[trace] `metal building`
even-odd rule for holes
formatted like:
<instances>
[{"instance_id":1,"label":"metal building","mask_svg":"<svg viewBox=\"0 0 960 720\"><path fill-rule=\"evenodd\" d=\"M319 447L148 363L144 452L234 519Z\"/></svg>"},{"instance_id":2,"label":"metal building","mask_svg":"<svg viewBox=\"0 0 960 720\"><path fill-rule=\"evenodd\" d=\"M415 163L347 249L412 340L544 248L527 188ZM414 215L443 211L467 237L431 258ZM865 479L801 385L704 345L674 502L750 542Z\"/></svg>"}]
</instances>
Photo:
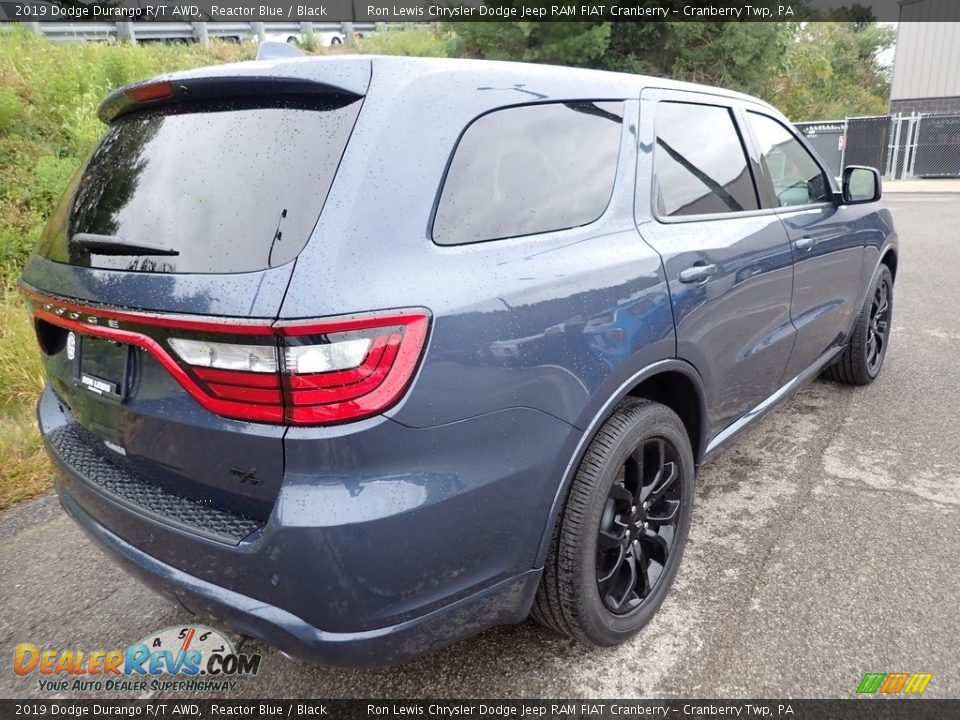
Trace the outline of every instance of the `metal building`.
<instances>
[{"instance_id":1,"label":"metal building","mask_svg":"<svg viewBox=\"0 0 960 720\"><path fill-rule=\"evenodd\" d=\"M900 16L891 87L890 114L933 113L960 113L960 4L952 0L900 0Z\"/></svg>"}]
</instances>

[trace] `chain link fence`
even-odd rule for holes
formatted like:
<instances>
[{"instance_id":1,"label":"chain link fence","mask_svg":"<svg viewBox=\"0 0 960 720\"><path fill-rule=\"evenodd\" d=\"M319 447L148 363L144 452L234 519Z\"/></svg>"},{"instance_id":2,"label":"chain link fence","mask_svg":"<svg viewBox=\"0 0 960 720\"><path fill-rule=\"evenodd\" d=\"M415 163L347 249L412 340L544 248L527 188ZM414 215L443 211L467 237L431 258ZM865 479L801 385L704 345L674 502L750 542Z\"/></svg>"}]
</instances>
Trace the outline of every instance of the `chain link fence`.
<instances>
[{"instance_id":1,"label":"chain link fence","mask_svg":"<svg viewBox=\"0 0 960 720\"><path fill-rule=\"evenodd\" d=\"M892 124L890 115L889 116L871 117L850 118L847 122L847 131L845 165L863 165L876 168L885 173L889 161Z\"/></svg>"},{"instance_id":2,"label":"chain link fence","mask_svg":"<svg viewBox=\"0 0 960 720\"><path fill-rule=\"evenodd\" d=\"M914 133L912 164L910 168L910 174L919 177L960 177L960 115L929 115L918 118Z\"/></svg>"},{"instance_id":3,"label":"chain link fence","mask_svg":"<svg viewBox=\"0 0 960 720\"><path fill-rule=\"evenodd\" d=\"M796 123L797 127L820 155L834 175L839 176L846 165L864 165L877 168L887 179L901 179L915 177L960 177L960 114L930 115L894 115L848 118L844 120L807 122Z\"/></svg>"},{"instance_id":4,"label":"chain link fence","mask_svg":"<svg viewBox=\"0 0 960 720\"><path fill-rule=\"evenodd\" d=\"M839 176L842 171L844 150L846 139L846 120L799 123L796 126L814 148L831 171L832 175Z\"/></svg>"}]
</instances>

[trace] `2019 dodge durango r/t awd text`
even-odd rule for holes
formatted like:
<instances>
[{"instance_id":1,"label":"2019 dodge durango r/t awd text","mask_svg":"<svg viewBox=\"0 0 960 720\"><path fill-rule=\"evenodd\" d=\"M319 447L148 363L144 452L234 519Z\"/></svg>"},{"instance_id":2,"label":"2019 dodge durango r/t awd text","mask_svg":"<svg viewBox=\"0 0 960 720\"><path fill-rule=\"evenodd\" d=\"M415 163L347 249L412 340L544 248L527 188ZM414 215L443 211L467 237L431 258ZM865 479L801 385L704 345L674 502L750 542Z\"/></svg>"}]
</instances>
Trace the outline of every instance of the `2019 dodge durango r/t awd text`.
<instances>
[{"instance_id":1,"label":"2019 dodge durango r/t awd text","mask_svg":"<svg viewBox=\"0 0 960 720\"><path fill-rule=\"evenodd\" d=\"M100 107L107 133L69 189L22 274L48 381L37 408L42 435L58 467L57 490L65 510L124 566L185 607L303 658L336 665L393 662L528 615L587 644L610 645L629 639L659 608L678 569L688 532L697 468L715 451L794 390L823 372L837 381L866 385L878 375L888 347L898 248L890 214L878 204L881 183L875 170L849 166L838 183L780 112L743 94L648 77L513 63L352 56L263 60L178 73L116 91Z\"/></svg>"}]
</instances>

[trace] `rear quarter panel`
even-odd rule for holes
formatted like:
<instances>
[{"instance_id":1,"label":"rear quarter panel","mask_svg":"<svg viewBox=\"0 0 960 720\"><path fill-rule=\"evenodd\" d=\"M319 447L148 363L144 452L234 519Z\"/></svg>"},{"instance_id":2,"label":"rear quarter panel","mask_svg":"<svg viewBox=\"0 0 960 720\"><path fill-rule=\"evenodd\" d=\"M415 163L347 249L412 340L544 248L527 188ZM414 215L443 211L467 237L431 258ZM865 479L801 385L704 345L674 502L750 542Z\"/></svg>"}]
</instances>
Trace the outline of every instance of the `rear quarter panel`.
<instances>
[{"instance_id":1,"label":"rear quarter panel","mask_svg":"<svg viewBox=\"0 0 960 720\"><path fill-rule=\"evenodd\" d=\"M645 365L675 355L672 314L659 256L640 240L633 223L633 203L637 102L630 101L613 196L604 216L588 226L526 237L459 246L436 246L429 237L430 221L444 172L458 137L471 120L489 109L541 100L631 98L622 87L596 84L587 93L582 85L511 83L508 69L470 76L442 71L408 79L393 62L381 71L375 63L371 88L322 217L309 244L299 258L281 314L282 318L329 315L406 306L426 306L433 314L433 327L422 367L407 398L387 415L411 428L439 425L511 407L532 407L582 429L623 379Z\"/></svg>"}]
</instances>

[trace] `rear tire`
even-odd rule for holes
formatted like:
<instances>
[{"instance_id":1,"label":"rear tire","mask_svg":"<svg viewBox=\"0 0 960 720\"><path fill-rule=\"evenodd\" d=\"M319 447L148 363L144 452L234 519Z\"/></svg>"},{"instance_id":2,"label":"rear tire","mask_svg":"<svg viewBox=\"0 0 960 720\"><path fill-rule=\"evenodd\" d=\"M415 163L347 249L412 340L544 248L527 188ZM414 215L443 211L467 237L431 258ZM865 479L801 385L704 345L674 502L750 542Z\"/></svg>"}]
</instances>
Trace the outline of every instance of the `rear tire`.
<instances>
[{"instance_id":1,"label":"rear tire","mask_svg":"<svg viewBox=\"0 0 960 720\"><path fill-rule=\"evenodd\" d=\"M868 295L852 332L847 346L841 354L837 362L825 370L824 376L832 380L846 384L857 385L868 385L880 374L889 342L891 327L893 304L893 280L891 272L884 264L881 268L872 290Z\"/></svg>"},{"instance_id":2,"label":"rear tire","mask_svg":"<svg viewBox=\"0 0 960 720\"><path fill-rule=\"evenodd\" d=\"M693 501L695 466L689 439L681 419L666 406L644 399L629 398L621 401L590 443L571 486L563 512L557 522L541 582L531 614L537 622L589 645L612 646L630 639L652 618L667 594L678 569L688 535Z\"/></svg>"}]
</instances>

